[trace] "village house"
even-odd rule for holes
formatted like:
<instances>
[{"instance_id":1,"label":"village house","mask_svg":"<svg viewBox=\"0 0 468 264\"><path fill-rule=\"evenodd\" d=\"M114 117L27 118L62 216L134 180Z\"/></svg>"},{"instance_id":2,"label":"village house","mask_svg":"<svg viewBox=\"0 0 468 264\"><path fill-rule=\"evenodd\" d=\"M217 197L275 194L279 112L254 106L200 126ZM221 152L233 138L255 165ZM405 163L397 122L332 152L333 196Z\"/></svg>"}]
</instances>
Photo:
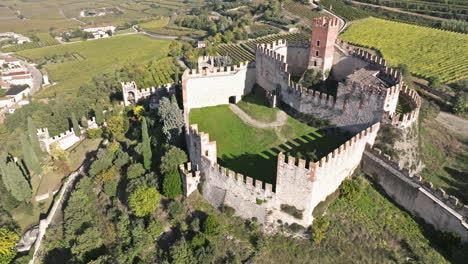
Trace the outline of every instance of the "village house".
<instances>
[{"instance_id":1,"label":"village house","mask_svg":"<svg viewBox=\"0 0 468 264\"><path fill-rule=\"evenodd\" d=\"M108 26L98 26L88 27L81 29L85 32L90 33L92 34L94 39L106 38L112 36L108 34L109 30L113 34L116 29L116 27L111 25L106 25Z\"/></svg>"},{"instance_id":2,"label":"village house","mask_svg":"<svg viewBox=\"0 0 468 264\"><path fill-rule=\"evenodd\" d=\"M10 97L13 98L15 103L17 103L21 101L21 100L25 98L30 94L31 90L29 87L23 86L14 86L8 90L5 94L6 97Z\"/></svg>"}]
</instances>

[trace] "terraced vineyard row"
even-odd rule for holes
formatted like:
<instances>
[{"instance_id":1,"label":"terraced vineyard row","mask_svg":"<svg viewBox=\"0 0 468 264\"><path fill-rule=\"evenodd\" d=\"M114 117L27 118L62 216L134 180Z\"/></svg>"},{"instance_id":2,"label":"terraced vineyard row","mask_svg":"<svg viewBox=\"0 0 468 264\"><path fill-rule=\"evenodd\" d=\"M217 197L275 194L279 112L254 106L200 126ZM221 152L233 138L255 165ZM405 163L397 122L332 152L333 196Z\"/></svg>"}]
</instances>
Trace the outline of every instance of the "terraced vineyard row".
<instances>
[{"instance_id":1,"label":"terraced vineyard row","mask_svg":"<svg viewBox=\"0 0 468 264\"><path fill-rule=\"evenodd\" d=\"M42 41L36 42L32 42L21 44L19 44L11 46L4 48L1 49L2 52L14 52L31 49L49 46L57 45L60 43L54 39L55 40Z\"/></svg>"},{"instance_id":2,"label":"terraced vineyard row","mask_svg":"<svg viewBox=\"0 0 468 264\"><path fill-rule=\"evenodd\" d=\"M302 40L308 40L309 38L310 37L306 34L302 33L288 33L290 34L285 34L273 35L248 41L242 44L241 45L252 53L255 54L256 46L257 44L266 43L271 43L277 40L284 39L289 40L293 40L297 41Z\"/></svg>"},{"instance_id":3,"label":"terraced vineyard row","mask_svg":"<svg viewBox=\"0 0 468 264\"><path fill-rule=\"evenodd\" d=\"M250 61L256 60L254 55L243 48L241 46L232 44L224 44L216 47L216 51L221 55L225 56L229 56L233 60L233 64L237 65L241 62Z\"/></svg>"},{"instance_id":4,"label":"terraced vineyard row","mask_svg":"<svg viewBox=\"0 0 468 264\"><path fill-rule=\"evenodd\" d=\"M442 82L449 83L468 78L468 39L468 35L413 25L373 18L369 18L352 24L348 30L340 36L342 39L354 44L379 50L384 57L391 65L406 64L412 73L425 78L433 77L439 77Z\"/></svg>"},{"instance_id":5,"label":"terraced vineyard row","mask_svg":"<svg viewBox=\"0 0 468 264\"><path fill-rule=\"evenodd\" d=\"M311 6L307 6L303 4L297 2L293 0L287 0L283 5L284 8L289 12L293 14L306 19L310 21L314 18L324 15L319 12L314 10L312 10Z\"/></svg>"}]
</instances>

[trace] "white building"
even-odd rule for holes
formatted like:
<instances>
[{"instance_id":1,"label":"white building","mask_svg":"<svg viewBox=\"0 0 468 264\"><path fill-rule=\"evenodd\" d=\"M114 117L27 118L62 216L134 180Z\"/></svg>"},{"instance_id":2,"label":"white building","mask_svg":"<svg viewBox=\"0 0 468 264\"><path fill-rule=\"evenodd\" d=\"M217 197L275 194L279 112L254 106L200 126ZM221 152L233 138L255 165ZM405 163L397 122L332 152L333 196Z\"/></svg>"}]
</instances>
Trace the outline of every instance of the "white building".
<instances>
[{"instance_id":1,"label":"white building","mask_svg":"<svg viewBox=\"0 0 468 264\"><path fill-rule=\"evenodd\" d=\"M0 97L0 108L9 107L13 105L14 103L14 99L10 97Z\"/></svg>"},{"instance_id":2,"label":"white building","mask_svg":"<svg viewBox=\"0 0 468 264\"><path fill-rule=\"evenodd\" d=\"M31 93L31 89L28 87L24 87L17 86L10 88L5 94L6 98L7 97L13 98L15 103L17 103L21 101L25 98Z\"/></svg>"}]
</instances>

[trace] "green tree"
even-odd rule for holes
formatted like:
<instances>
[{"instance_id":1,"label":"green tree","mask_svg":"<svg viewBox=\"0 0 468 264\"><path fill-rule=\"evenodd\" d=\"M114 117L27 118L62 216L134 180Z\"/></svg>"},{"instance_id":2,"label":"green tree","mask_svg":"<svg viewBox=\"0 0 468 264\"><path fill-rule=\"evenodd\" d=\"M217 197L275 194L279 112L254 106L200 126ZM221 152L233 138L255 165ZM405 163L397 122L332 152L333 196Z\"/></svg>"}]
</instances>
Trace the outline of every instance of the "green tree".
<instances>
[{"instance_id":1,"label":"green tree","mask_svg":"<svg viewBox=\"0 0 468 264\"><path fill-rule=\"evenodd\" d=\"M315 244L316 243L320 243L320 241L324 239L326 235L326 230L327 230L330 223L330 221L325 217L324 216L320 216L315 219L312 225L312 238Z\"/></svg>"},{"instance_id":2,"label":"green tree","mask_svg":"<svg viewBox=\"0 0 468 264\"><path fill-rule=\"evenodd\" d=\"M108 135L111 139L116 139L118 140L123 139L126 132L128 128L128 126L124 117L120 116L111 116L107 121L106 131Z\"/></svg>"},{"instance_id":3,"label":"green tree","mask_svg":"<svg viewBox=\"0 0 468 264\"><path fill-rule=\"evenodd\" d=\"M4 170L3 168L2 180L5 186L12 195L19 201L30 201L32 193L31 188L28 182L15 162L10 162L6 164Z\"/></svg>"},{"instance_id":4,"label":"green tree","mask_svg":"<svg viewBox=\"0 0 468 264\"><path fill-rule=\"evenodd\" d=\"M134 179L139 177L145 174L145 170L142 164L140 163L133 163L135 164L131 164L127 169L127 178L130 179Z\"/></svg>"},{"instance_id":5,"label":"green tree","mask_svg":"<svg viewBox=\"0 0 468 264\"><path fill-rule=\"evenodd\" d=\"M158 109L158 115L160 120L163 125L162 129L167 143L176 143L180 138L182 134L184 125L184 120L182 111L177 104L165 97L160 102L160 106Z\"/></svg>"},{"instance_id":6,"label":"green tree","mask_svg":"<svg viewBox=\"0 0 468 264\"><path fill-rule=\"evenodd\" d=\"M97 104L94 109L95 119L95 120L98 125L102 125L104 121L103 110L101 104Z\"/></svg>"},{"instance_id":7,"label":"green tree","mask_svg":"<svg viewBox=\"0 0 468 264\"><path fill-rule=\"evenodd\" d=\"M203 232L208 235L216 235L220 233L221 231L221 225L218 218L214 215L209 215L205 220L203 223L202 228Z\"/></svg>"},{"instance_id":8,"label":"green tree","mask_svg":"<svg viewBox=\"0 0 468 264\"><path fill-rule=\"evenodd\" d=\"M316 69L310 69L306 71L303 77L302 84L304 87L309 88L314 86L320 83L323 77L323 76L320 70Z\"/></svg>"},{"instance_id":9,"label":"green tree","mask_svg":"<svg viewBox=\"0 0 468 264\"><path fill-rule=\"evenodd\" d=\"M19 240L19 236L5 227L1 227L3 228L0 228L0 263L3 264L7 264L16 256L17 252L15 248L16 244Z\"/></svg>"},{"instance_id":10,"label":"green tree","mask_svg":"<svg viewBox=\"0 0 468 264\"><path fill-rule=\"evenodd\" d=\"M170 252L171 257L172 261L171 263L184 264L189 264L196 263L196 260L194 256L190 246L185 239L186 238L182 238L182 239L178 241L171 247Z\"/></svg>"},{"instance_id":11,"label":"green tree","mask_svg":"<svg viewBox=\"0 0 468 264\"><path fill-rule=\"evenodd\" d=\"M157 190L153 188L146 186L141 186L136 189L130 196L129 201L129 206L136 216L141 217L147 216L156 210L160 202L161 196Z\"/></svg>"},{"instance_id":12,"label":"green tree","mask_svg":"<svg viewBox=\"0 0 468 264\"><path fill-rule=\"evenodd\" d=\"M342 184L340 190L340 197L341 197L349 201L353 201L357 200L360 196L362 188L361 189L361 185L358 180L359 179L345 179Z\"/></svg>"},{"instance_id":13,"label":"green tree","mask_svg":"<svg viewBox=\"0 0 468 264\"><path fill-rule=\"evenodd\" d=\"M151 146L151 142L150 138L148 134L148 129L146 119L144 116L142 119L142 135L143 155L143 161L145 169L149 170L151 168L152 154Z\"/></svg>"},{"instance_id":14,"label":"green tree","mask_svg":"<svg viewBox=\"0 0 468 264\"><path fill-rule=\"evenodd\" d=\"M22 149L23 157L26 164L28 170L37 174L41 173L41 168L38 157L37 156L30 141L27 139L26 135L22 134L20 138Z\"/></svg>"},{"instance_id":15,"label":"green tree","mask_svg":"<svg viewBox=\"0 0 468 264\"><path fill-rule=\"evenodd\" d=\"M77 137L81 136L81 130L79 126L78 122L76 118L75 113L72 112L71 117L71 118L73 129L74 132Z\"/></svg>"},{"instance_id":16,"label":"green tree","mask_svg":"<svg viewBox=\"0 0 468 264\"><path fill-rule=\"evenodd\" d=\"M161 159L161 161L160 170L163 175L170 173L174 170L177 170L180 164L186 163L188 159L186 153L182 150L176 147L172 146L169 149Z\"/></svg>"},{"instance_id":17,"label":"green tree","mask_svg":"<svg viewBox=\"0 0 468 264\"><path fill-rule=\"evenodd\" d=\"M36 151L39 155L41 151L39 139L37 133L37 129L31 117L28 117L27 122L28 120L28 133L29 139L33 147L34 151Z\"/></svg>"},{"instance_id":18,"label":"green tree","mask_svg":"<svg viewBox=\"0 0 468 264\"><path fill-rule=\"evenodd\" d=\"M456 102L454 106L454 109L455 113L460 115L465 113L468 112L468 93L464 92L459 92L457 95Z\"/></svg>"},{"instance_id":19,"label":"green tree","mask_svg":"<svg viewBox=\"0 0 468 264\"><path fill-rule=\"evenodd\" d=\"M179 195L183 194L181 177L178 171L178 170L174 169L169 173L165 175L163 182L163 194L170 198L174 198L178 196Z\"/></svg>"},{"instance_id":20,"label":"green tree","mask_svg":"<svg viewBox=\"0 0 468 264\"><path fill-rule=\"evenodd\" d=\"M428 84L430 88L434 89L438 89L439 88L441 83L440 78L439 76L431 76L428 80Z\"/></svg>"}]
</instances>

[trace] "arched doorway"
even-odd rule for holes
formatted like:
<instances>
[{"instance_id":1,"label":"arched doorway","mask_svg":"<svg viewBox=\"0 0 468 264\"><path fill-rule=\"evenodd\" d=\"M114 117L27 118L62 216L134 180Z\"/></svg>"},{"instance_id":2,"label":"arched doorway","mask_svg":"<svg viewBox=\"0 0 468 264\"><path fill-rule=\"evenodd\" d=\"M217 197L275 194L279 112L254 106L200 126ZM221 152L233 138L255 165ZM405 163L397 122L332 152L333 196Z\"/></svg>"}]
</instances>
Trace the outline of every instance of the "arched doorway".
<instances>
[{"instance_id":1,"label":"arched doorway","mask_svg":"<svg viewBox=\"0 0 468 264\"><path fill-rule=\"evenodd\" d=\"M232 104L236 104L236 96L230 96L229 99L229 103Z\"/></svg>"}]
</instances>

